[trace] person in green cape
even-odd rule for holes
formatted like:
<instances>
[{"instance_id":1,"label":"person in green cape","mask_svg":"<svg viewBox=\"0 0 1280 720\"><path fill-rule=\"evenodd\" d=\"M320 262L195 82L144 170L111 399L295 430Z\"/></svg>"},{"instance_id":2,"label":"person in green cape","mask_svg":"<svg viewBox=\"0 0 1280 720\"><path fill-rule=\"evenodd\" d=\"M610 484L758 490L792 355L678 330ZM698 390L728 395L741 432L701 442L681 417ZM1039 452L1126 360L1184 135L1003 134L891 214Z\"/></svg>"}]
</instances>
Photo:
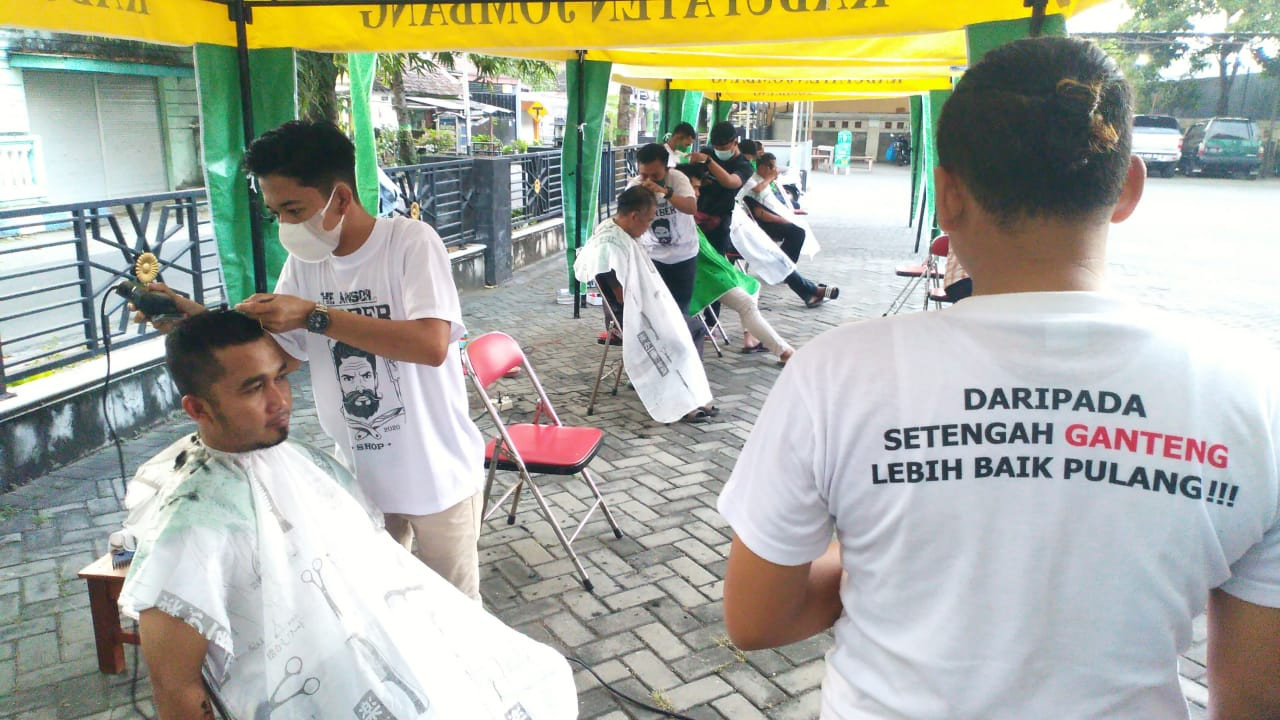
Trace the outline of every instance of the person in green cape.
<instances>
[{"instance_id":1,"label":"person in green cape","mask_svg":"<svg viewBox=\"0 0 1280 720\"><path fill-rule=\"evenodd\" d=\"M717 301L738 313L744 332L743 353L771 352L778 357L780 363L785 364L794 352L792 346L783 339L763 317L757 303L760 286L759 281L739 270L714 248L699 228L699 249L693 291L688 310L692 317ZM706 171L705 167L685 164L674 168L689 177L695 193L699 193L702 176Z\"/></svg>"}]
</instances>

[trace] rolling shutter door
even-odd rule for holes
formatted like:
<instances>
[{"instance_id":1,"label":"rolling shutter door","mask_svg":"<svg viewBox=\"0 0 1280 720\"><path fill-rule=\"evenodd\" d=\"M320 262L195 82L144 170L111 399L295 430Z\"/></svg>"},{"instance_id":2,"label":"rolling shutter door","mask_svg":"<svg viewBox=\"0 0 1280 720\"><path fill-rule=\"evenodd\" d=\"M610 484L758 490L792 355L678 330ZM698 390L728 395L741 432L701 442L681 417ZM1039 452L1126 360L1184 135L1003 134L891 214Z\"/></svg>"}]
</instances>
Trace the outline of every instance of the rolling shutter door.
<instances>
[{"instance_id":1,"label":"rolling shutter door","mask_svg":"<svg viewBox=\"0 0 1280 720\"><path fill-rule=\"evenodd\" d=\"M164 152L157 87L155 78L121 75L100 74L95 76L97 84L98 116L102 139L104 166L109 197L118 197L165 192L169 189Z\"/></svg>"},{"instance_id":2,"label":"rolling shutter door","mask_svg":"<svg viewBox=\"0 0 1280 720\"><path fill-rule=\"evenodd\" d=\"M23 71L23 78L32 133L41 138L49 199L53 204L101 199L108 195L97 115L94 76L82 73L36 71Z\"/></svg>"}]
</instances>

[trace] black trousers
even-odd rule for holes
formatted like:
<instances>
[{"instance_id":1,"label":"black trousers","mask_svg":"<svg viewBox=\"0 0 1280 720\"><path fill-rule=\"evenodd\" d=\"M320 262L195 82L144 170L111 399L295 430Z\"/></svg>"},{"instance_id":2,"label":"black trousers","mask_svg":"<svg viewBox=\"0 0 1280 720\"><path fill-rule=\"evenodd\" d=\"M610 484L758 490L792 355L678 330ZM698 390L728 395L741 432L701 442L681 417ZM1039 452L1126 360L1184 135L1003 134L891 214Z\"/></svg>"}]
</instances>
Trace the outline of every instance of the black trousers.
<instances>
[{"instance_id":1,"label":"black trousers","mask_svg":"<svg viewBox=\"0 0 1280 720\"><path fill-rule=\"evenodd\" d=\"M687 316L692 296L697 267L697 255L686 260L670 264L654 261L654 266L666 285L682 314Z\"/></svg>"},{"instance_id":2,"label":"black trousers","mask_svg":"<svg viewBox=\"0 0 1280 720\"><path fill-rule=\"evenodd\" d=\"M791 223L768 221L757 222L770 238L778 242L785 255L794 262L798 262L799 256L804 243L805 233L804 229ZM802 276L797 271L793 271L784 281L789 288L802 300L807 302L818 290L817 285Z\"/></svg>"}]
</instances>

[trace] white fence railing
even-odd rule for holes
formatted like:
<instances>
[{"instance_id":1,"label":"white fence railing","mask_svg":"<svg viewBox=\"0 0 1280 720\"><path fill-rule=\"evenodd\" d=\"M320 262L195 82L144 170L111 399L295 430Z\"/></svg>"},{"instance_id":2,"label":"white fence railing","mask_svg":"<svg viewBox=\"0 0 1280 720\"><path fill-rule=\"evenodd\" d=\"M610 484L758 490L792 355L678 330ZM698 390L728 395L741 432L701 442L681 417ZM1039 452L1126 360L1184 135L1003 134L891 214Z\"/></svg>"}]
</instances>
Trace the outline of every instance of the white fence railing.
<instances>
[{"instance_id":1,"label":"white fence railing","mask_svg":"<svg viewBox=\"0 0 1280 720\"><path fill-rule=\"evenodd\" d=\"M26 134L0 135L0 204L9 205L21 202L39 200L45 198L44 164L41 152L41 142L38 136Z\"/></svg>"}]
</instances>

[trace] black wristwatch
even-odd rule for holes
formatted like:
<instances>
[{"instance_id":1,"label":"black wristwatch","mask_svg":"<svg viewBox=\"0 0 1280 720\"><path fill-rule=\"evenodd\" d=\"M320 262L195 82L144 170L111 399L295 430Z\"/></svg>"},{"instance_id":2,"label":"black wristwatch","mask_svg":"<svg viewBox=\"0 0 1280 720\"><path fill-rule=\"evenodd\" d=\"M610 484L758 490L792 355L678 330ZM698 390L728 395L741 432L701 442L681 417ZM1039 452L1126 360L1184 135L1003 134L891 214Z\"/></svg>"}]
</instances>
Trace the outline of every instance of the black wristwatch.
<instances>
[{"instance_id":1,"label":"black wristwatch","mask_svg":"<svg viewBox=\"0 0 1280 720\"><path fill-rule=\"evenodd\" d=\"M329 327L331 318L327 306L317 303L314 308L308 316L306 322L306 329L310 332L320 334L324 334Z\"/></svg>"},{"instance_id":2,"label":"black wristwatch","mask_svg":"<svg viewBox=\"0 0 1280 720\"><path fill-rule=\"evenodd\" d=\"M667 187L663 198L669 200L673 195L674 191L672 187Z\"/></svg>"}]
</instances>

